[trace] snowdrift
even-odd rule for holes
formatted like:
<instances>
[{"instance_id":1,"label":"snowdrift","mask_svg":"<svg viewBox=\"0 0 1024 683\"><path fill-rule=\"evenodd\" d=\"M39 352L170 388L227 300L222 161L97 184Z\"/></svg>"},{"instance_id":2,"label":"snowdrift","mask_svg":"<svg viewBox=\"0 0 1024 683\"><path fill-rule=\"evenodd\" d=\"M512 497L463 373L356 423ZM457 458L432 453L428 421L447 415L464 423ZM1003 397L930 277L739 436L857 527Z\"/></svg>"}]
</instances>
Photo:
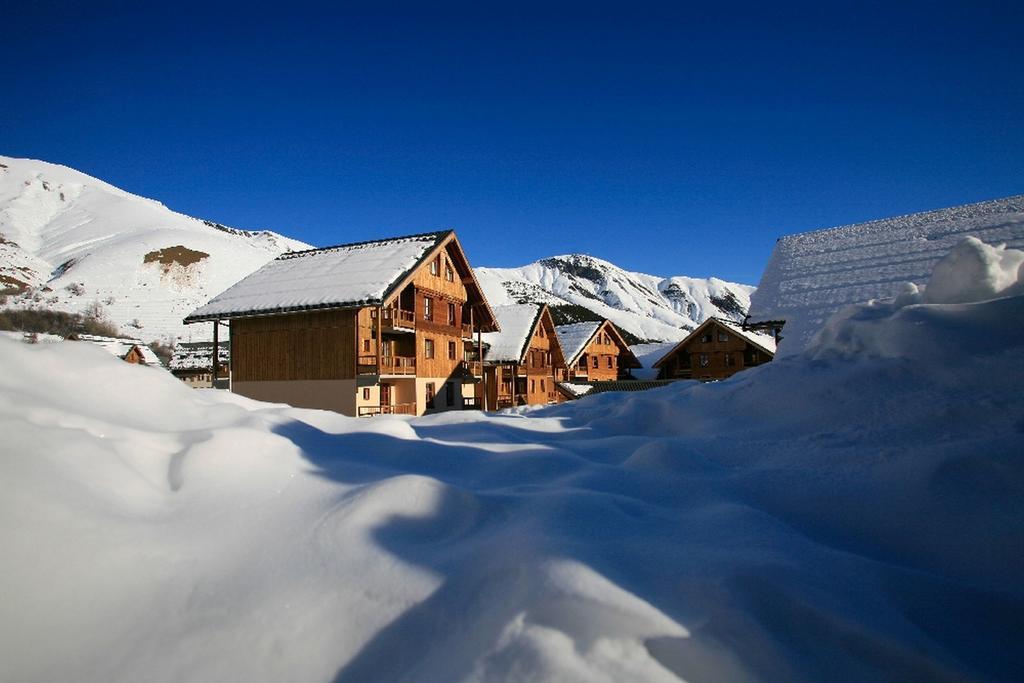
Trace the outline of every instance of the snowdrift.
<instances>
[{"instance_id":1,"label":"snowdrift","mask_svg":"<svg viewBox=\"0 0 1024 683\"><path fill-rule=\"evenodd\" d=\"M899 301L856 307L833 320L808 351L711 384L683 383L641 394L602 394L558 407L492 415L464 412L417 418L356 419L189 389L163 372L120 363L99 349L70 343L29 346L0 338L0 546L0 679L113 681L621 680L1013 680L1023 667L1024 473L1020 446L1024 425L1024 301L1017 281L985 291L982 302L931 303L918 291Z\"/></svg>"}]
</instances>

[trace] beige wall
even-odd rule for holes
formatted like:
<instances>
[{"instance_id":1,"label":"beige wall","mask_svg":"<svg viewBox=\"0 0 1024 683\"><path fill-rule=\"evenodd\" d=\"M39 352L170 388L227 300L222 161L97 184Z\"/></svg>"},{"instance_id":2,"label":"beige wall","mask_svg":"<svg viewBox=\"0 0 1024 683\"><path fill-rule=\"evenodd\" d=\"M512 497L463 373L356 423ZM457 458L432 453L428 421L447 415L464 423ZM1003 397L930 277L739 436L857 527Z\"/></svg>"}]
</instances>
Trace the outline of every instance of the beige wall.
<instances>
[{"instance_id":1,"label":"beige wall","mask_svg":"<svg viewBox=\"0 0 1024 683\"><path fill-rule=\"evenodd\" d=\"M285 403L296 407L325 409L352 416L356 416L356 398L357 392L356 379L344 380L233 381L231 385L232 392L254 399L264 401Z\"/></svg>"}]
</instances>

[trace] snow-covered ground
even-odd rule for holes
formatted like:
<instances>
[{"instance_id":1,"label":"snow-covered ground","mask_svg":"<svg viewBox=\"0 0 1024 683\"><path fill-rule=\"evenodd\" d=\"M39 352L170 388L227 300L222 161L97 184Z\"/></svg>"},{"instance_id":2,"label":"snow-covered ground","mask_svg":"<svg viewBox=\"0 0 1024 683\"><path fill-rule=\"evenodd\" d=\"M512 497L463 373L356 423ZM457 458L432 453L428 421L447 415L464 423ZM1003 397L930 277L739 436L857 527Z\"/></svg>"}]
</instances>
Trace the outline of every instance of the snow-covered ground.
<instances>
[{"instance_id":1,"label":"snow-covered ground","mask_svg":"<svg viewBox=\"0 0 1024 683\"><path fill-rule=\"evenodd\" d=\"M152 681L761 680L1016 680L1024 666L1024 459L1024 297L1011 261L967 244L948 261L963 261L929 285L937 299L908 290L895 302L857 306L834 318L810 349L713 384L683 383L643 393L605 393L560 406L487 415L476 412L365 419L254 402L223 392L190 390L163 371L121 363L96 347L70 343L28 345L0 338L0 588L0 681ZM1004 276L964 302L958 276L979 264Z\"/></svg>"}]
</instances>

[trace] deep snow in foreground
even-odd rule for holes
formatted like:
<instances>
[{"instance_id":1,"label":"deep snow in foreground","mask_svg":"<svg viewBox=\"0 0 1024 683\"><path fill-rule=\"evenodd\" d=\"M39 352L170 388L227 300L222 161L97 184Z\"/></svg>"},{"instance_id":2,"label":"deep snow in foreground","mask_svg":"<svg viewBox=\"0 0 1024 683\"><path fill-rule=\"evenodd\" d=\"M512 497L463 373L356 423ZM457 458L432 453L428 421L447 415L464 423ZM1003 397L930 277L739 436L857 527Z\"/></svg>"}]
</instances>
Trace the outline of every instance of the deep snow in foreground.
<instances>
[{"instance_id":1,"label":"deep snow in foreground","mask_svg":"<svg viewBox=\"0 0 1024 683\"><path fill-rule=\"evenodd\" d=\"M1024 431L1024 296L1011 296L983 303L927 303L920 292L907 292L899 302L858 307L835 319L808 354L786 358L713 384L680 383L647 393L599 395L554 408L493 415L465 412L418 418L359 419L250 401L221 392L191 390L162 371L126 365L94 347L69 343L30 346L0 338L0 587L0 681L652 680L1015 679L1024 666L1024 470L1020 448Z\"/></svg>"}]
</instances>

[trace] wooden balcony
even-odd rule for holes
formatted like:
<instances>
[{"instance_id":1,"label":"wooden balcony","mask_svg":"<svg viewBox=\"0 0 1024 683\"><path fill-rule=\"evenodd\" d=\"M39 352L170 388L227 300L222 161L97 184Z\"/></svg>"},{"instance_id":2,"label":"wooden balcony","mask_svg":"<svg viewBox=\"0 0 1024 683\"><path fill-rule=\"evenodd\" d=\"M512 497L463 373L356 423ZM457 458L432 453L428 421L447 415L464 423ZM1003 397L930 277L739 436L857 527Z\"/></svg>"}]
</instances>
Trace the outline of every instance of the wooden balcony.
<instances>
[{"instance_id":1,"label":"wooden balcony","mask_svg":"<svg viewBox=\"0 0 1024 683\"><path fill-rule=\"evenodd\" d=\"M357 372L361 375L397 375L414 376L416 372L416 357L394 356L381 356L381 367L377 368L377 356L359 356L357 362Z\"/></svg>"},{"instance_id":2,"label":"wooden balcony","mask_svg":"<svg viewBox=\"0 0 1024 683\"><path fill-rule=\"evenodd\" d=\"M467 324L461 324L462 332L462 339L473 339L473 329L471 325Z\"/></svg>"},{"instance_id":3,"label":"wooden balcony","mask_svg":"<svg viewBox=\"0 0 1024 683\"><path fill-rule=\"evenodd\" d=\"M364 406L358 408L358 417L370 417L375 415L388 414L416 415L416 403L398 403L400 404L373 406Z\"/></svg>"},{"instance_id":4,"label":"wooden balcony","mask_svg":"<svg viewBox=\"0 0 1024 683\"><path fill-rule=\"evenodd\" d=\"M413 311L396 308L384 308L382 312L381 329L386 332L389 331L408 331L415 330L415 315Z\"/></svg>"},{"instance_id":5,"label":"wooden balcony","mask_svg":"<svg viewBox=\"0 0 1024 683\"><path fill-rule=\"evenodd\" d=\"M461 364L464 371L471 374L475 377L479 377L482 376L482 364L480 361L472 360L463 360Z\"/></svg>"},{"instance_id":6,"label":"wooden balcony","mask_svg":"<svg viewBox=\"0 0 1024 683\"><path fill-rule=\"evenodd\" d=\"M514 396L505 394L505 395L497 395L497 408L504 408L518 406L527 404L527 398L525 394L515 394Z\"/></svg>"}]
</instances>

